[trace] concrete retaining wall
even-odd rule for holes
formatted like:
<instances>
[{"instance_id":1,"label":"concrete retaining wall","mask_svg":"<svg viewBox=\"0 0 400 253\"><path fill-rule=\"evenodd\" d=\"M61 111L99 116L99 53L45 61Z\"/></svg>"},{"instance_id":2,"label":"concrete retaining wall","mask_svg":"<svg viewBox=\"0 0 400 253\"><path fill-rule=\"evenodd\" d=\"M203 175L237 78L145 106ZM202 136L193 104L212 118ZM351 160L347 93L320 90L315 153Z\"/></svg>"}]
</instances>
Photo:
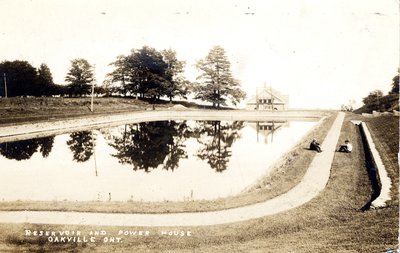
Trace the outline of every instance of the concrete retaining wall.
<instances>
[{"instance_id":1,"label":"concrete retaining wall","mask_svg":"<svg viewBox=\"0 0 400 253\"><path fill-rule=\"evenodd\" d=\"M275 112L235 110L230 111L226 110L161 110L153 111L142 111L116 115L111 115L93 116L85 118L81 118L34 123L11 126L0 127L0 142L21 140L26 139L46 136L63 133L98 128L114 126L125 124L136 123L148 121L177 120L238 120L255 121L278 120L307 120L314 121L324 116L324 113L318 113L311 111L283 111Z\"/></svg>"},{"instance_id":2,"label":"concrete retaining wall","mask_svg":"<svg viewBox=\"0 0 400 253\"><path fill-rule=\"evenodd\" d=\"M372 137L368 128L365 122L361 122L361 131L365 138L364 137L366 143L364 143L368 149L369 154L366 154L366 158L370 157L372 164L373 168L369 168L370 177L377 177L375 178L370 178L373 184L373 188L378 187L380 189L373 189L377 196L372 195L371 201L366 205L377 208L378 207L382 207L386 206L386 202L391 199L390 194L390 190L392 185L391 180L389 176L373 141ZM374 180L378 180L378 185L374 185Z\"/></svg>"}]
</instances>

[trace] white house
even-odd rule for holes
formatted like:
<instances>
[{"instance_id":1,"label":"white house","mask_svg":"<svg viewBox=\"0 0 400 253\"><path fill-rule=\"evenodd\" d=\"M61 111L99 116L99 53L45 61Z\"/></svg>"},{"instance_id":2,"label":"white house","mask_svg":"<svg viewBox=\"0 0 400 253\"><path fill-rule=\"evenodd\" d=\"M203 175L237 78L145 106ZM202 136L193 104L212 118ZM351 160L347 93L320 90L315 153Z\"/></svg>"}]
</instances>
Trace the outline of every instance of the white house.
<instances>
[{"instance_id":1,"label":"white house","mask_svg":"<svg viewBox=\"0 0 400 253\"><path fill-rule=\"evenodd\" d=\"M279 92L271 87L264 86L262 87L257 87L256 90L256 95L254 96L247 102L246 109L251 110L284 110L288 109L289 98L288 95L284 95Z\"/></svg>"}]
</instances>

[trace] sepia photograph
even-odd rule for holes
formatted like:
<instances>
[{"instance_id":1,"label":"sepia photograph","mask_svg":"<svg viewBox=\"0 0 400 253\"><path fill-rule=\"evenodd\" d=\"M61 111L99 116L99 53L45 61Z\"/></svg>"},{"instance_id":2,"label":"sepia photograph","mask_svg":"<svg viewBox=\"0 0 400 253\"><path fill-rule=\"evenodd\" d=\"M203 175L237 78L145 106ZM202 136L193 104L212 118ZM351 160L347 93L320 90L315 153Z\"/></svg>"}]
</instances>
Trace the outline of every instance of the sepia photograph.
<instances>
[{"instance_id":1,"label":"sepia photograph","mask_svg":"<svg viewBox=\"0 0 400 253\"><path fill-rule=\"evenodd\" d=\"M399 134L400 0L280 0L18 0L0 0L0 252L190 252L399 253Z\"/></svg>"}]
</instances>

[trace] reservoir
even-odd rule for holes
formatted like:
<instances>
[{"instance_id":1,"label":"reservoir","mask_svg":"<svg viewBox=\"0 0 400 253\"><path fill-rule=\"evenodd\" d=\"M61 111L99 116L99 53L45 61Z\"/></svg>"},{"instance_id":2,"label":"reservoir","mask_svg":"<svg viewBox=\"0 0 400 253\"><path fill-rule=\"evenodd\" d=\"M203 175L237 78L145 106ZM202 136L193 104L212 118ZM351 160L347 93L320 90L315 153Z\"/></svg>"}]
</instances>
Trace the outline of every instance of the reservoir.
<instances>
[{"instance_id":1,"label":"reservoir","mask_svg":"<svg viewBox=\"0 0 400 253\"><path fill-rule=\"evenodd\" d=\"M83 131L14 142L0 143L0 201L7 201L143 201L175 201L208 200L235 195L255 183L263 176L267 175L276 161L316 125L317 121L267 121L263 122L237 121L181 121L157 121L123 125L115 127Z\"/></svg>"}]
</instances>

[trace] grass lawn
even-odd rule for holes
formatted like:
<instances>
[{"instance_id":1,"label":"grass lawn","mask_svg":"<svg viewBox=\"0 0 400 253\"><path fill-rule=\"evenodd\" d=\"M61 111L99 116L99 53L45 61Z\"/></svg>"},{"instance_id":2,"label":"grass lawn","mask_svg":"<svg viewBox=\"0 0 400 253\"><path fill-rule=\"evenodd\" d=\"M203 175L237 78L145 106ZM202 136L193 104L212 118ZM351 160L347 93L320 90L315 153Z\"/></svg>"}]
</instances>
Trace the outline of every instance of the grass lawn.
<instances>
[{"instance_id":1,"label":"grass lawn","mask_svg":"<svg viewBox=\"0 0 400 253\"><path fill-rule=\"evenodd\" d=\"M396 151L398 146L398 118L393 117L383 118L365 119L371 131L380 153L387 152L389 157L382 159L394 184L392 190L393 199L386 208L362 212L358 210L369 200L371 193L371 187L365 165L364 155L358 130L349 120L363 118L353 114L348 114L343 125L339 141L340 143L346 139L351 139L355 150L350 154L336 153L333 161L330 179L324 191L311 201L299 207L283 213L243 222L224 225L199 227L157 228L77 226L50 225L42 224L0 224L0 252L15 251L24 252L28 251L39 252L94 252L152 252L156 251L173 252L309 252L384 252L390 249L395 249L398 245L399 212L397 191L398 187L398 164ZM96 242L70 243L51 243L44 237L24 236L24 229L56 231L63 230L79 230L84 235L89 236L90 231L105 230L107 235L96 236ZM120 230L149 230L150 236L117 235ZM175 236L163 235L162 231L191 231L191 236ZM121 237L122 243L105 243L101 241L106 237ZM275 180L260 182L260 192L264 185L272 184ZM289 180L292 176L276 178ZM297 155L303 157L305 152ZM282 171L286 165L281 166ZM293 175L293 181L297 180ZM396 120L397 126L393 125ZM386 129L396 129L391 131Z\"/></svg>"},{"instance_id":2,"label":"grass lawn","mask_svg":"<svg viewBox=\"0 0 400 253\"><path fill-rule=\"evenodd\" d=\"M398 205L398 197L399 191L398 191L399 179L398 163L399 145L399 117L387 115L382 116L373 118L368 118L366 121L367 125L371 132L372 137L376 145L378 150L380 151L380 155L387 170L389 175L393 182L392 192L392 202L389 203L393 205Z\"/></svg>"},{"instance_id":3,"label":"grass lawn","mask_svg":"<svg viewBox=\"0 0 400 253\"><path fill-rule=\"evenodd\" d=\"M0 99L0 123L1 125L48 120L71 118L72 117L82 117L94 115L109 114L123 113L142 110L153 110L153 104L156 109L166 109L176 104L180 104L189 108L200 108L204 109L211 108L208 106L200 106L194 103L184 102L173 102L172 104L167 101L161 101L153 102L153 101L130 98L104 97L94 98L94 112L90 112L90 97L76 98L44 97L12 97L10 98L4 98Z\"/></svg>"}]
</instances>

